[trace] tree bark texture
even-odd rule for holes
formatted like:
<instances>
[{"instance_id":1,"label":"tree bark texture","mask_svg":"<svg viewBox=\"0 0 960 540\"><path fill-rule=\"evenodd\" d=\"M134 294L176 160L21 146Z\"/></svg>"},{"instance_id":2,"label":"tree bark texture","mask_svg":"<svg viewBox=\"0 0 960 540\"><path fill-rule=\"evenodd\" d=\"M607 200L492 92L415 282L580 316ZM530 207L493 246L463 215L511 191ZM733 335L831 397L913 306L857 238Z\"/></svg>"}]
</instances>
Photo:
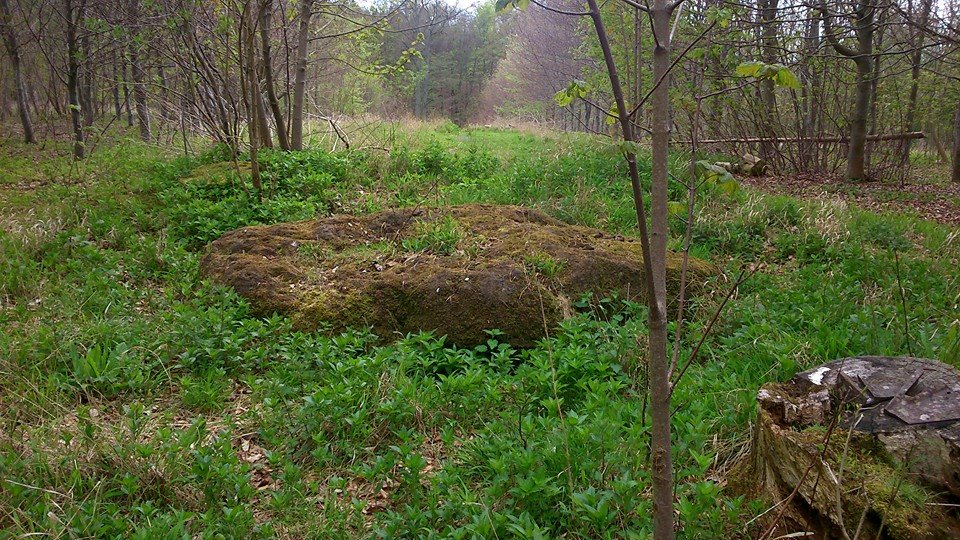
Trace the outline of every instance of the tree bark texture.
<instances>
[{"instance_id":1,"label":"tree bark texture","mask_svg":"<svg viewBox=\"0 0 960 540\"><path fill-rule=\"evenodd\" d=\"M825 35L837 53L854 61L857 69L856 82L856 94L853 112L850 123L850 141L848 151L846 177L850 180L862 180L866 179L865 152L867 133L867 124L870 108L873 72L873 45L875 13L876 7L870 0L860 0L853 14L853 28L858 47L854 49L841 43L835 33L832 24L833 17L822 0L821 9L824 19Z\"/></svg>"},{"instance_id":2,"label":"tree bark texture","mask_svg":"<svg viewBox=\"0 0 960 540\"><path fill-rule=\"evenodd\" d=\"M264 0L261 13L260 31L261 41L262 65L268 100L276 126L280 147L284 150L290 149L286 124L280 104L276 93L271 50L270 33L272 18L273 0Z\"/></svg>"},{"instance_id":3,"label":"tree bark texture","mask_svg":"<svg viewBox=\"0 0 960 540\"><path fill-rule=\"evenodd\" d=\"M917 27L911 27L913 37L911 45L913 49L911 56L911 84L905 120L905 126L907 130L915 130L917 101L919 93L922 53L925 35L924 30L927 26L932 8L933 0L921 0L920 17ZM911 147L911 141L904 142L901 159L901 166L905 167L909 162Z\"/></svg>"},{"instance_id":4,"label":"tree bark texture","mask_svg":"<svg viewBox=\"0 0 960 540\"><path fill-rule=\"evenodd\" d=\"M68 62L67 81L70 118L74 137L73 154L75 159L83 159L85 155L85 135L81 115L81 107L79 101L79 73L80 69L79 60L78 25L81 20L85 1L75 2L75 0L64 0L64 13L67 25L66 34Z\"/></svg>"},{"instance_id":5,"label":"tree bark texture","mask_svg":"<svg viewBox=\"0 0 960 540\"><path fill-rule=\"evenodd\" d=\"M290 146L293 150L303 150L303 142L304 100L305 92L310 24L312 13L313 0L302 0L299 13L299 25L297 37L297 50L293 105L290 119L291 123Z\"/></svg>"},{"instance_id":6,"label":"tree bark texture","mask_svg":"<svg viewBox=\"0 0 960 540\"><path fill-rule=\"evenodd\" d=\"M26 143L35 143L36 141L27 101L27 92L26 85L23 79L21 68L21 58L19 45L13 25L12 15L8 0L0 0L0 27L2 27L3 37L7 53L10 58L17 98L17 105Z\"/></svg>"},{"instance_id":7,"label":"tree bark texture","mask_svg":"<svg viewBox=\"0 0 960 540\"><path fill-rule=\"evenodd\" d=\"M128 17L132 35L129 46L129 53L133 83L133 90L136 113L141 139L145 142L150 142L152 137L147 99L146 82L146 74L140 59L141 46L139 33L140 25L140 0L128 0Z\"/></svg>"},{"instance_id":8,"label":"tree bark texture","mask_svg":"<svg viewBox=\"0 0 960 540\"><path fill-rule=\"evenodd\" d=\"M647 288L649 346L648 365L652 427L652 469L654 509L654 537L659 540L674 539L673 496L673 483L670 424L670 385L669 360L667 356L666 287L667 196L669 143L671 125L670 88L670 22L672 7L667 0L656 0L651 12L655 46L654 53L652 106L652 182L651 221L648 227L635 153L627 149L626 155L643 251ZM625 141L636 142L632 114L627 107L616 64L597 0L588 0L589 12L598 38L617 107L619 124Z\"/></svg>"}]
</instances>

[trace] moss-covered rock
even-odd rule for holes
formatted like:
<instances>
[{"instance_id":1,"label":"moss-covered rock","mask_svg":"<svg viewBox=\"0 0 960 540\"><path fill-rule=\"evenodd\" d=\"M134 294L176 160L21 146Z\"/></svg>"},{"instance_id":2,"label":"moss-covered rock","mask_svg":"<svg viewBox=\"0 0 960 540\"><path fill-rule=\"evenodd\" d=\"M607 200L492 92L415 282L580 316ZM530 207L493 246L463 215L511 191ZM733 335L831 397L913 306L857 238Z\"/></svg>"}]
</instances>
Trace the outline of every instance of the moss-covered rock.
<instances>
[{"instance_id":1,"label":"moss-covered rock","mask_svg":"<svg viewBox=\"0 0 960 540\"><path fill-rule=\"evenodd\" d=\"M228 233L210 245L201 265L203 272L217 282L232 286L261 313L280 312L289 315L301 329L329 328L336 331L350 326L368 326L385 338L426 329L448 337L448 342L467 347L487 340L486 329L501 329L504 339L518 346L530 346L571 313L572 300L587 292L606 294L617 291L625 298L640 300L645 294L643 260L639 242L593 229L567 225L538 211L514 206L467 205L447 208L394 210L366 216L341 215L317 220L242 229ZM716 268L700 260L689 259L688 293L694 295ZM682 257L671 253L668 258L668 288L675 293L678 289Z\"/></svg>"}]
</instances>

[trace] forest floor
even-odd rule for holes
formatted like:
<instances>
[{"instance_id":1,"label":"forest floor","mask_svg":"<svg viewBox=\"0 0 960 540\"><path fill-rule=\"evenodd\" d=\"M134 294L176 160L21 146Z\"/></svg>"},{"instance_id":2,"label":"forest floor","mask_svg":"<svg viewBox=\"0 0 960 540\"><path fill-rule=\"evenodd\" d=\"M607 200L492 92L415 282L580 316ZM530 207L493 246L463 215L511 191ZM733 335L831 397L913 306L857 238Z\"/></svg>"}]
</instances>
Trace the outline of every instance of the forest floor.
<instances>
[{"instance_id":1,"label":"forest floor","mask_svg":"<svg viewBox=\"0 0 960 540\"><path fill-rule=\"evenodd\" d=\"M914 212L918 217L947 224L960 225L960 184L953 184L937 179L942 177L941 167L931 167L915 171L916 176L903 185L893 182L867 182L853 183L823 175L805 175L748 177L741 180L747 184L767 192L780 193L807 199L824 199L832 197L853 203L863 208L881 212ZM939 174L933 175L934 180L925 180L922 176L932 168Z\"/></svg>"},{"instance_id":2,"label":"forest floor","mask_svg":"<svg viewBox=\"0 0 960 540\"><path fill-rule=\"evenodd\" d=\"M233 290L212 285L199 272L199 260L207 243L238 227L419 205L482 203L530 205L566 222L634 235L634 212L621 156L601 142L584 136L460 128L444 124L390 132L390 154L379 149L261 154L267 197L257 202L220 149L189 156L142 144L121 132L76 164L65 141L35 147L0 138L0 538L46 534L54 537L513 538L646 538L650 533L647 412L644 397L645 309L617 298L581 298L580 313L532 348L516 349L491 332L488 343L464 350L426 332L383 343L362 328L335 335L297 332L283 316L257 317ZM675 392L674 439L678 516L686 538L742 537L756 534L767 502L749 500L726 488L726 473L749 439L759 385L836 358L861 354L911 354L960 365L960 239L954 226L878 207L861 208L836 195L799 197L707 184L699 197L690 253L718 264L721 271L689 306L680 358L688 354L742 267L757 265L760 270L736 291ZM682 247L685 222L672 215L670 248ZM670 185L670 196L680 202L686 191L680 183ZM679 160L672 165L678 179L689 169ZM648 181L650 164L641 159L642 176Z\"/></svg>"}]
</instances>

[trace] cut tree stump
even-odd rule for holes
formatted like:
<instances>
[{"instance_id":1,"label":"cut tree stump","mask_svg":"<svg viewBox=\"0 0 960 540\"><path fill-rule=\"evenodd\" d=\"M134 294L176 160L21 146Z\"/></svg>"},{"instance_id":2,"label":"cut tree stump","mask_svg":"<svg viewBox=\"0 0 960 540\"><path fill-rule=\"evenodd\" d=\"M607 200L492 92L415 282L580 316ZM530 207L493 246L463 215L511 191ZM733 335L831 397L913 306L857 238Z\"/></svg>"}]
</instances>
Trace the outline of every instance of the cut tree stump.
<instances>
[{"instance_id":1,"label":"cut tree stump","mask_svg":"<svg viewBox=\"0 0 960 540\"><path fill-rule=\"evenodd\" d=\"M872 538L914 539L960 538L960 371L937 361L914 358L865 356L841 359L799 374L788 382L767 384L758 393L758 417L749 454L733 469L730 485L735 491L764 498L774 507L763 516L767 527L775 536L808 531L816 538Z\"/></svg>"}]
</instances>

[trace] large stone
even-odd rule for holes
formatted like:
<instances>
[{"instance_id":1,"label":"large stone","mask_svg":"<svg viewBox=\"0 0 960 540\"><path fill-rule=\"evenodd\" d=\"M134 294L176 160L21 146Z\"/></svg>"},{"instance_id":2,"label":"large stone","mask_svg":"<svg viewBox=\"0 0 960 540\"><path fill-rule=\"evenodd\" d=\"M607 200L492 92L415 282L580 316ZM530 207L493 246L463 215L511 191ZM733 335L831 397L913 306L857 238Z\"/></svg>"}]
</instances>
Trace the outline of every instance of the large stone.
<instances>
[{"instance_id":1,"label":"large stone","mask_svg":"<svg viewBox=\"0 0 960 540\"><path fill-rule=\"evenodd\" d=\"M568 225L535 210L512 206L468 205L446 208L393 210L366 216L342 215L310 221L238 229L211 243L202 261L202 271L217 282L232 286L260 313L278 312L291 316L298 328L339 330L351 326L367 326L385 338L420 331L433 331L455 345L470 346L488 340L487 330L500 329L503 339L518 346L531 346L572 312L575 299L588 292L604 295L617 291L625 298L639 300L645 296L643 261L639 241L589 228ZM687 294L695 294L715 269L706 262L689 259ZM671 253L668 258L668 288L675 293L680 279L682 257Z\"/></svg>"},{"instance_id":2,"label":"large stone","mask_svg":"<svg viewBox=\"0 0 960 540\"><path fill-rule=\"evenodd\" d=\"M861 538L960 538L960 521L956 512L960 499L960 373L952 367L932 360L904 357L880 357L868 356L841 359L799 374L786 383L767 384L758 392L758 417L749 457L740 463L732 477L734 486L741 491L785 504L766 514L781 534L810 531L823 538L852 538L859 528Z\"/></svg>"}]
</instances>

